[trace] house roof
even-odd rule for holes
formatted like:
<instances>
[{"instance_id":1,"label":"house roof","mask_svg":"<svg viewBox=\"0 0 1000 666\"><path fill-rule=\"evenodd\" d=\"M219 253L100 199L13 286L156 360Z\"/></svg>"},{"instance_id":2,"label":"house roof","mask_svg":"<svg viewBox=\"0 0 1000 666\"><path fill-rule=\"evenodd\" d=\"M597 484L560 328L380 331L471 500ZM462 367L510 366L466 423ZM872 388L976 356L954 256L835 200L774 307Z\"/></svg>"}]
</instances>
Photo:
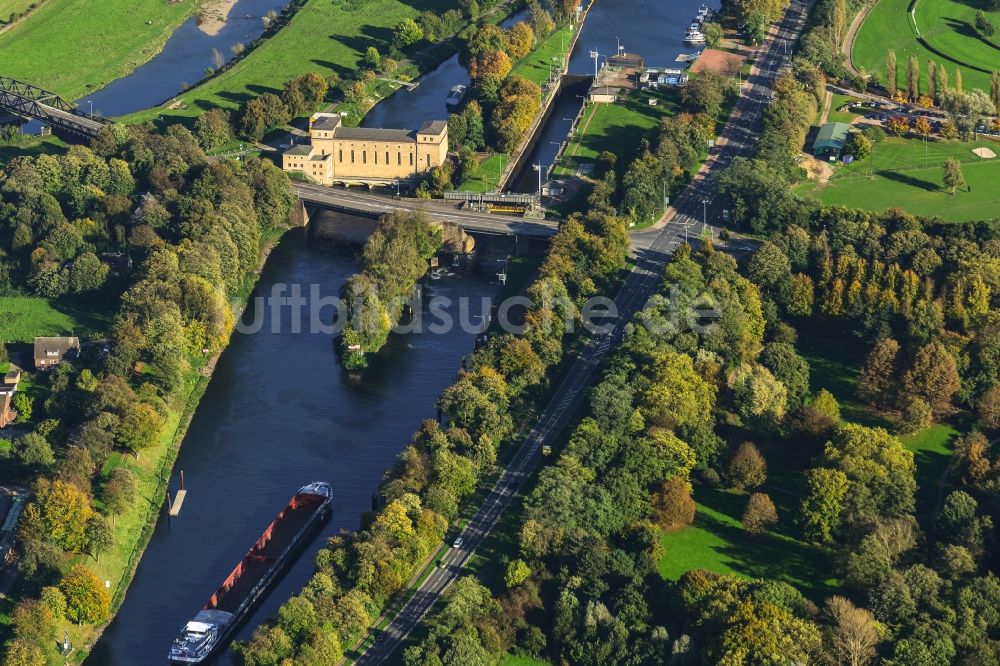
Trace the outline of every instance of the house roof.
<instances>
[{"instance_id":1,"label":"house roof","mask_svg":"<svg viewBox=\"0 0 1000 666\"><path fill-rule=\"evenodd\" d=\"M71 350L79 350L80 346L80 342L78 337L36 337L34 341L34 359L49 357L54 351L60 358Z\"/></svg>"},{"instance_id":2,"label":"house roof","mask_svg":"<svg viewBox=\"0 0 1000 666\"><path fill-rule=\"evenodd\" d=\"M321 116L311 123L311 127L314 129L329 130L333 130L340 126L341 122L341 118L338 116Z\"/></svg>"},{"instance_id":3,"label":"house roof","mask_svg":"<svg viewBox=\"0 0 1000 666\"><path fill-rule=\"evenodd\" d=\"M443 120L430 120L424 122L417 131L418 134L427 134L438 135L445 131L447 127L447 121Z\"/></svg>"},{"instance_id":4,"label":"house roof","mask_svg":"<svg viewBox=\"0 0 1000 666\"><path fill-rule=\"evenodd\" d=\"M831 122L823 125L819 130L813 144L813 151L832 150L841 151L852 126L845 123Z\"/></svg>"},{"instance_id":5,"label":"house roof","mask_svg":"<svg viewBox=\"0 0 1000 666\"><path fill-rule=\"evenodd\" d=\"M285 154L298 156L299 155L306 156L310 155L312 150L312 146L308 144L299 144L292 147L285 151Z\"/></svg>"},{"instance_id":6,"label":"house roof","mask_svg":"<svg viewBox=\"0 0 1000 666\"><path fill-rule=\"evenodd\" d=\"M375 128L360 128L362 127L350 128L341 126L336 128L334 132L334 138L363 141L413 142L415 139L414 131L403 129Z\"/></svg>"}]
</instances>

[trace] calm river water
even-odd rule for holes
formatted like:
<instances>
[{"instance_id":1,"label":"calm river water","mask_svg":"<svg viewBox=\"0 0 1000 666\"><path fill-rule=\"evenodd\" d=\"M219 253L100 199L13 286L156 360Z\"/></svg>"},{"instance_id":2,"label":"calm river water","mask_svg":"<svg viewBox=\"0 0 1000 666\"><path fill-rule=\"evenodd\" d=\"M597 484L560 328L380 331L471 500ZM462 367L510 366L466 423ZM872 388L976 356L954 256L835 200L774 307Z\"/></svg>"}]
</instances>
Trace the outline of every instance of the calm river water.
<instances>
[{"instance_id":1,"label":"calm river water","mask_svg":"<svg viewBox=\"0 0 1000 666\"><path fill-rule=\"evenodd\" d=\"M121 609L86 663L94 665L131 665L165 663L167 648L181 626L195 614L299 486L314 480L330 480L335 491L332 518L237 635L245 638L287 598L299 590L312 572L312 557L326 535L357 529L381 478L423 419L434 417L436 396L451 382L463 356L472 350L475 335L457 327L449 334L415 334L394 338L358 382L343 374L329 334L308 334L310 318L307 307L300 313L301 333L293 333L291 309L284 307L275 318L267 307L260 333L235 335L221 358L184 441L174 471L184 470L188 495L181 515L170 526L161 518ZM289 233L268 259L256 293L267 297L275 283L301 284L306 295L311 284L321 285L321 295L336 295L344 281L359 269L353 260L307 247L300 229ZM460 275L433 282L432 294L472 298L471 313L479 312L480 298L492 296L496 288L478 277ZM216 662L232 663L228 652ZM323 320L329 321L333 313L328 307Z\"/></svg>"},{"instance_id":2,"label":"calm river water","mask_svg":"<svg viewBox=\"0 0 1000 666\"><path fill-rule=\"evenodd\" d=\"M87 660L89 666L125 666L165 662L168 647L180 627L195 614L299 486L317 479L330 480L336 492L332 518L236 636L244 639L305 583L312 571L312 557L324 538L343 529L357 529L382 476L423 419L434 417L436 396L451 382L463 356L472 350L474 334L457 327L448 335L416 334L394 338L358 382L345 376L334 354L331 335L308 333L308 307L301 314L302 332L292 332L291 310L283 307L275 321L267 310L261 332L235 335L223 355L186 435L174 471L185 471L188 496L181 515L170 527L161 518L119 613ZM684 49L680 39L701 0L597 0L571 59L570 72L593 72L588 50L614 53L617 35L626 50L642 54L650 64L666 66ZM210 60L212 47L227 55L230 43L247 40L247 30L260 30L260 18L232 20L219 36L209 39L189 20L171 39L163 53L138 71L87 98L106 115L124 114L159 103L179 91L181 82L195 80ZM267 296L275 283L319 285L323 295L336 295L342 283L359 269L353 260L307 247L302 230L290 231L268 259L256 293ZM417 127L426 118L445 117L444 99L451 86L469 79L454 57L424 77L414 92L402 92L376 106L364 121L366 126ZM532 161L550 162L556 148L548 141L562 141L580 101L573 97L554 112ZM476 277L461 275L434 283L434 293L469 297L476 303L494 293L495 287ZM239 0L231 16L259 15L284 3L279 0ZM230 665L234 660L227 651L216 662Z\"/></svg>"}]
</instances>

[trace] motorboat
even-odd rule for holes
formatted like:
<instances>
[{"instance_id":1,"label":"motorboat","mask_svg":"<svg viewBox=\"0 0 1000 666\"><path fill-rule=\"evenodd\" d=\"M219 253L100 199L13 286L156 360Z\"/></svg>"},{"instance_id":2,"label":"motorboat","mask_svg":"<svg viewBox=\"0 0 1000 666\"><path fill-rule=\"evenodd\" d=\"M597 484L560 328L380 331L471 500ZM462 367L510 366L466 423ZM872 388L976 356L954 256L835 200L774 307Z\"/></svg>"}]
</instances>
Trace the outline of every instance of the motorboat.
<instances>
[{"instance_id":1,"label":"motorboat","mask_svg":"<svg viewBox=\"0 0 1000 666\"><path fill-rule=\"evenodd\" d=\"M697 44L700 43L705 43L706 39L703 33L699 30L689 30L685 36L683 41L687 43Z\"/></svg>"}]
</instances>

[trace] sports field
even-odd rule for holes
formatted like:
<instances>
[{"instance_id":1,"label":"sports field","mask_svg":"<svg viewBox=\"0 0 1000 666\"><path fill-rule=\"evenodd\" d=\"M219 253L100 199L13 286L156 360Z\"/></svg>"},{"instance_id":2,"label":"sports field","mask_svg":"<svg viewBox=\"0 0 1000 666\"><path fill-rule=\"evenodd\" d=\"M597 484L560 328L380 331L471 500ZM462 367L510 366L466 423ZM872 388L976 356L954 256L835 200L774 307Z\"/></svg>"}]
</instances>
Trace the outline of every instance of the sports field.
<instances>
[{"instance_id":1,"label":"sports field","mask_svg":"<svg viewBox=\"0 0 1000 666\"><path fill-rule=\"evenodd\" d=\"M176 28L199 8L198 0L166 1L162 0L47 0L41 7L0 35L0 74L24 80L57 93L70 100L78 98L132 71L156 55Z\"/></svg>"},{"instance_id":2,"label":"sports field","mask_svg":"<svg viewBox=\"0 0 1000 666\"><path fill-rule=\"evenodd\" d=\"M978 147L987 147L1000 154L1000 145L994 142L927 141L926 147L923 141L915 138L888 138L866 159L851 165L835 165L833 178L828 183L804 182L796 188L800 194L813 196L824 203L880 211L896 206L917 215L936 216L949 221L984 220L998 217L1000 209L1000 190L995 186L1000 180L1000 157L987 160L979 158L971 151ZM952 196L942 184L942 163L949 157L962 161L962 171L969 188L960 188Z\"/></svg>"},{"instance_id":3,"label":"sports field","mask_svg":"<svg viewBox=\"0 0 1000 666\"><path fill-rule=\"evenodd\" d=\"M896 52L898 83L905 86L906 60L915 54L920 62L922 85L926 91L927 61L933 59L940 65L944 65L949 75L949 84L953 86L956 68L962 68L963 88L978 88L990 92L990 71L1000 69L1000 49L981 39L975 31L974 18L980 3L951 0L917 0L913 16L909 14L910 0L879 0L877 5L872 9L858 33L853 46L852 57L854 64L872 74L883 84L886 79L886 52L891 49ZM987 12L995 26L1000 27L1000 12ZM923 43L918 40L918 30Z\"/></svg>"},{"instance_id":4,"label":"sports field","mask_svg":"<svg viewBox=\"0 0 1000 666\"><path fill-rule=\"evenodd\" d=\"M264 92L279 92L286 81L307 71L314 71L325 77L335 72L342 77L352 76L358 68L366 49L372 45L384 54L391 43L393 29L404 18L414 18L420 11L429 10L441 13L457 5L452 0L309 0L295 14L287 25L227 71L192 89L164 105L126 117L127 122L137 122L162 116L165 120L195 117L208 108L219 107L234 109L247 99Z\"/></svg>"}]
</instances>

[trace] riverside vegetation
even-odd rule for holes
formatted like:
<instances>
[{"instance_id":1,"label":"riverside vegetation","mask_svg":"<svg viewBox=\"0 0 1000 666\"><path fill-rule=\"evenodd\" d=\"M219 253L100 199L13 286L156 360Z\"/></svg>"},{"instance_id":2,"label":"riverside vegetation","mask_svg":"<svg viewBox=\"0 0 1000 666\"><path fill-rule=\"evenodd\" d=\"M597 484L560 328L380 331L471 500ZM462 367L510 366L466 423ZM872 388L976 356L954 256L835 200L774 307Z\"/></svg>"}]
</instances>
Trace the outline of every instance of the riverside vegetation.
<instances>
[{"instance_id":1,"label":"riverside vegetation","mask_svg":"<svg viewBox=\"0 0 1000 666\"><path fill-rule=\"evenodd\" d=\"M100 354L100 346L85 347L78 361L32 377L20 415L25 431L3 453L0 481L33 486L35 496L26 506L18 535L23 549L8 622L3 625L6 664L55 663L56 635L67 622L75 644L86 648L120 602L147 538L184 425L206 382L202 374L209 357L225 346L235 321L229 302L244 297L255 280L263 249L286 227L291 201L286 175L267 161L209 162L188 130L175 125L161 135L113 125L88 147L71 146L65 155L14 159L0 171L0 292L31 295L39 299L61 299L87 307L110 307L116 311L108 332L109 354ZM104 579L116 584L105 591Z\"/></svg>"}]
</instances>

